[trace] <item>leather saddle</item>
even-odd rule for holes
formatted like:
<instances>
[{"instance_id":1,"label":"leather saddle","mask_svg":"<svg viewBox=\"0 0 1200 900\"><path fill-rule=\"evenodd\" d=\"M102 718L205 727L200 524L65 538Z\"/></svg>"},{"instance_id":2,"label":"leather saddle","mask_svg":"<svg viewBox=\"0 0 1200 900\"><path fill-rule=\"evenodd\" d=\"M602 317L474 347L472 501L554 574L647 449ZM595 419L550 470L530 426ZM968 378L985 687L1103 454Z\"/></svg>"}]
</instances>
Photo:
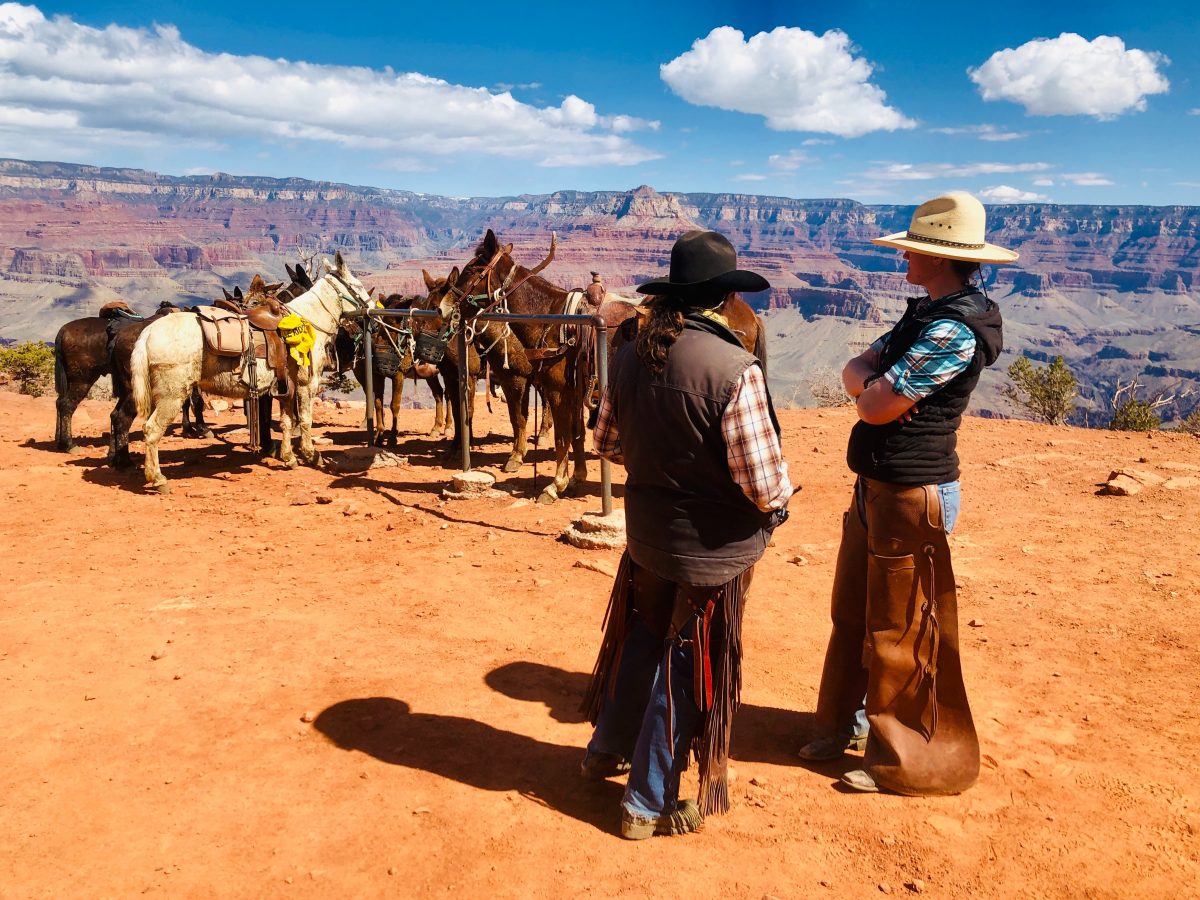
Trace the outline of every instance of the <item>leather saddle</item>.
<instances>
[{"instance_id":1,"label":"leather saddle","mask_svg":"<svg viewBox=\"0 0 1200 900\"><path fill-rule=\"evenodd\" d=\"M279 323L289 313L284 305L272 297L265 297L251 307L241 307L232 299L217 300L211 307L198 307L197 314L206 346L217 355L246 357L249 370L254 360L263 359L274 375L270 390L274 396L290 396L295 390L295 380L289 376L287 345L278 330Z\"/></svg>"}]
</instances>

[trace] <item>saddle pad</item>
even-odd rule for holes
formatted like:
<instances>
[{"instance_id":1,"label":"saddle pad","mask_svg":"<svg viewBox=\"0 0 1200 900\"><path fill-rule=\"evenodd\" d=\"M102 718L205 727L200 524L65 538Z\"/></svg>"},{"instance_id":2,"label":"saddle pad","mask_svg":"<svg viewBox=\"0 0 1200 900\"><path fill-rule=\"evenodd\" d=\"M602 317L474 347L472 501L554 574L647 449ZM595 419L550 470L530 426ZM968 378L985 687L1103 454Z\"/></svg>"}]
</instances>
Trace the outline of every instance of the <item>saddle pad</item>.
<instances>
[{"instance_id":1,"label":"saddle pad","mask_svg":"<svg viewBox=\"0 0 1200 900\"><path fill-rule=\"evenodd\" d=\"M206 346L213 352L219 355L239 356L246 352L250 344L250 331L246 317L225 309L213 307L198 307L197 314Z\"/></svg>"}]
</instances>

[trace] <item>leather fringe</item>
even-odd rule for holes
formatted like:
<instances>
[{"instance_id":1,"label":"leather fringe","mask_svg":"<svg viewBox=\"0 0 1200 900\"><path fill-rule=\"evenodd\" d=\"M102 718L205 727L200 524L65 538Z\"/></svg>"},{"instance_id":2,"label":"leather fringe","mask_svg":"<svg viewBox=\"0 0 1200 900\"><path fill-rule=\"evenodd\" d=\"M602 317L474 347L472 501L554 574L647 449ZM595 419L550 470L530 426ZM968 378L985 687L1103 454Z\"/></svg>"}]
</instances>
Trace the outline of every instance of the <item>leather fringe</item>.
<instances>
[{"instance_id":1,"label":"leather fringe","mask_svg":"<svg viewBox=\"0 0 1200 900\"><path fill-rule=\"evenodd\" d=\"M628 629L628 620L631 609L628 598L632 588L632 565L627 551L622 555L614 582L607 611L602 628L604 635L590 682L581 707L590 723L595 726L605 697L613 693L620 663L621 651Z\"/></svg>"},{"instance_id":2,"label":"leather fringe","mask_svg":"<svg viewBox=\"0 0 1200 900\"><path fill-rule=\"evenodd\" d=\"M712 706L708 711L702 728L694 740L692 749L699 763L699 800L701 812L705 816L728 812L730 805L727 778L729 744L733 717L740 703L742 647L741 632L745 577L744 572L719 589L721 599L714 612L708 655L713 675Z\"/></svg>"}]
</instances>

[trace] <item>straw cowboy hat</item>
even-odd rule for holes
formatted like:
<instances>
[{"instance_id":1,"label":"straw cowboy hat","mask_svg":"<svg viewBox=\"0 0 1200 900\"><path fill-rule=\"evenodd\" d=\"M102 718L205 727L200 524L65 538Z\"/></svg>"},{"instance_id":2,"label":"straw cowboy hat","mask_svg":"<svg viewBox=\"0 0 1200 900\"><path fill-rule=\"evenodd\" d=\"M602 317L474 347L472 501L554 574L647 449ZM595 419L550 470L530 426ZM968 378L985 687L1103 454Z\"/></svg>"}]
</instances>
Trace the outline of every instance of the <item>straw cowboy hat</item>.
<instances>
[{"instance_id":1,"label":"straw cowboy hat","mask_svg":"<svg viewBox=\"0 0 1200 900\"><path fill-rule=\"evenodd\" d=\"M753 272L737 269L736 251L728 239L716 232L695 230L684 234L673 244L668 278L654 280L641 285L636 289L640 293L652 295L672 294L685 299L697 297L710 298L732 292L755 292L768 289L769 285L765 278Z\"/></svg>"},{"instance_id":2,"label":"straw cowboy hat","mask_svg":"<svg viewBox=\"0 0 1200 900\"><path fill-rule=\"evenodd\" d=\"M985 242L985 211L981 202L967 192L955 191L933 199L919 206L914 212L908 231L873 239L871 243L933 256L984 263L1002 264L1016 261L1019 253Z\"/></svg>"}]
</instances>

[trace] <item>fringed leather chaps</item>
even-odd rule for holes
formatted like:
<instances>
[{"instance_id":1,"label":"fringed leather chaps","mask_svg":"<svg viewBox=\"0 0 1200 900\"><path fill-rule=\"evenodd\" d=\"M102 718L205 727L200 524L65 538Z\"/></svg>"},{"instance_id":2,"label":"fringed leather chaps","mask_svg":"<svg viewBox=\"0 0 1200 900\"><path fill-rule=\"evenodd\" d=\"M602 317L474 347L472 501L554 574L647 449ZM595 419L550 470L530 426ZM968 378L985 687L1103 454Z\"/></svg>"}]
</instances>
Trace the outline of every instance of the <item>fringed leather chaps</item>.
<instances>
[{"instance_id":1,"label":"fringed leather chaps","mask_svg":"<svg viewBox=\"0 0 1200 900\"><path fill-rule=\"evenodd\" d=\"M693 643L695 668L693 682L694 700L703 715L702 724L692 740L692 750L699 764L699 804L703 815L727 812L730 806L727 782L728 753L733 716L740 702L742 645L741 627L745 596L752 578L753 566L723 585L713 587L673 583L657 577L633 563L624 553L610 598L601 647L582 708L594 726L605 700L615 689L623 644L632 616L636 615L662 640L676 638Z\"/></svg>"},{"instance_id":2,"label":"fringed leather chaps","mask_svg":"<svg viewBox=\"0 0 1200 900\"><path fill-rule=\"evenodd\" d=\"M851 718L865 692L870 729L864 767L880 787L906 795L956 794L975 784L979 769L979 747L961 673L955 584L936 486L904 487L862 478L865 495L865 527L853 502L845 517L833 591L832 613L833 627L822 677L816 720L823 733L832 735Z\"/></svg>"}]
</instances>

